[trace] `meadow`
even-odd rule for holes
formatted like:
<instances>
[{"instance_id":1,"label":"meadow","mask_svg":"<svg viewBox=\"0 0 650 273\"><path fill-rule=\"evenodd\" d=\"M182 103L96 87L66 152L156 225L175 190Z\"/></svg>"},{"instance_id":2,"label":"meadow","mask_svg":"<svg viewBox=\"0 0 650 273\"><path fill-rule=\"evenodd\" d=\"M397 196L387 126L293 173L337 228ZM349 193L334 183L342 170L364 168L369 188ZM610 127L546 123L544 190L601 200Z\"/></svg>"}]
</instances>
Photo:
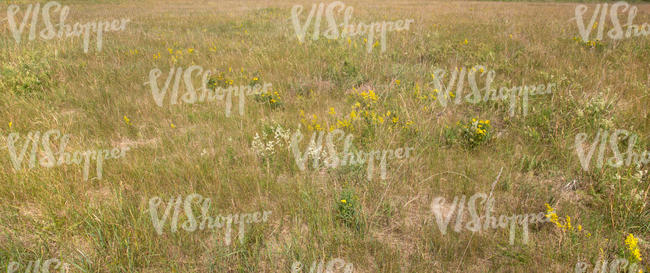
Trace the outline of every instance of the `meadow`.
<instances>
[{"instance_id":1,"label":"meadow","mask_svg":"<svg viewBox=\"0 0 650 273\"><path fill-rule=\"evenodd\" d=\"M303 25L315 1L259 0L58 1L69 8L68 24L119 20L124 25L103 33L101 51L93 31L85 53L83 35L41 39L42 17L31 40L28 21L18 43L7 16L11 4L20 6L16 21L20 23L31 0L0 2L0 272L8 272L12 261L23 273L30 262L55 258L70 265L67 272L290 272L297 261L307 273L311 265L339 258L353 265L354 272L574 272L578 262L589 264L588 273L600 264L620 258L638 266L620 272L647 272L650 267L650 182L647 163L607 164L617 146L626 158L633 151L642 157L650 148L650 36L582 41L575 15L577 2L528 2L381 0L344 1L345 7L353 7L352 23L384 22L413 19L408 29L386 32L384 51L378 37L368 48L367 35L325 38L328 23L323 15L319 39L314 40L311 26L301 42L291 19L293 6L303 5L299 23ZM544 220L530 224L525 243L520 226L511 245L509 228L454 231L454 226L472 219L469 213L452 218L446 233L441 232L432 203L441 196L450 205L455 197L484 193L494 199L492 215L520 215L544 213ZM490 92L473 93L467 74L475 75L480 89L553 84L552 90L527 97L525 115L521 95L513 106L510 95L484 101ZM349 153L365 155L366 163L332 164L332 149L308 150L311 137L331 133L339 160L344 160L344 137L352 135ZM200 215L248 215L245 226L232 219L232 235L225 228L192 228L187 211ZM638 8L634 24L650 24L650 3L630 2ZM74 163L76 151L97 151L89 166ZM594 161L585 169L579 150L587 154L599 136L604 144L594 144ZM617 128L638 136L609 145ZM323 161L317 165L309 158L304 169L296 163L296 151ZM181 210L171 210L159 233L155 225L175 203ZM466 76L462 89L449 81L451 75ZM194 193L203 197L186 206L181 202ZM585 134L584 147L575 145L578 134ZM597 4L588 2L587 23ZM434 208L446 214L455 209L445 205ZM66 151L72 159L53 163ZM25 153L17 169L15 153ZM481 99L468 102L467 95L480 95ZM59 12L52 12L52 22L58 22ZM599 153L604 153L605 163L598 164ZM212 92L187 92L191 87ZM599 26L587 25L595 36ZM621 11L620 19L624 25L628 17ZM477 201L480 216L487 212ZM177 217L177 230L168 222ZM605 35L613 23L606 20ZM61 134L44 136L51 129Z\"/></svg>"}]
</instances>

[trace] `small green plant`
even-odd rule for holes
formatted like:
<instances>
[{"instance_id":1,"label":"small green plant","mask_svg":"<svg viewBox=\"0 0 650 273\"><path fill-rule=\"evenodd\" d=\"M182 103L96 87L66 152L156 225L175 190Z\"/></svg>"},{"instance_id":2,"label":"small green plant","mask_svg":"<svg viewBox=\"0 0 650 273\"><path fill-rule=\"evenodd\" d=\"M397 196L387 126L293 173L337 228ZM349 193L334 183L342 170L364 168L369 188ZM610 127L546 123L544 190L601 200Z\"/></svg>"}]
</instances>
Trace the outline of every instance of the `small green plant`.
<instances>
[{"instance_id":1,"label":"small green plant","mask_svg":"<svg viewBox=\"0 0 650 273\"><path fill-rule=\"evenodd\" d=\"M360 211L360 207L355 197L353 192L350 190L344 190L336 201L337 207L337 218L344 223L347 227L355 229L358 231L362 230L364 226L362 218Z\"/></svg>"},{"instance_id":2,"label":"small green plant","mask_svg":"<svg viewBox=\"0 0 650 273\"><path fill-rule=\"evenodd\" d=\"M600 40L591 40L585 41L578 37L573 37L574 41L585 48L590 49L594 48L597 49L601 49L606 45Z\"/></svg>"},{"instance_id":3,"label":"small green plant","mask_svg":"<svg viewBox=\"0 0 650 273\"><path fill-rule=\"evenodd\" d=\"M460 139L467 148L472 149L486 142L491 138L491 134L490 129L491 129L490 120L478 120L474 117L471 121L465 122L460 121L457 123L459 130Z\"/></svg>"},{"instance_id":4,"label":"small green plant","mask_svg":"<svg viewBox=\"0 0 650 273\"><path fill-rule=\"evenodd\" d=\"M268 104L273 109L278 108L283 106L282 98L279 92L270 90L267 92L255 95L255 99L256 101L261 103Z\"/></svg>"},{"instance_id":5,"label":"small green plant","mask_svg":"<svg viewBox=\"0 0 650 273\"><path fill-rule=\"evenodd\" d=\"M210 77L207 84L209 88L213 89L219 87L226 88L232 85L233 85L234 81L232 79L228 79L223 72L219 72L219 73L215 75Z\"/></svg>"}]
</instances>

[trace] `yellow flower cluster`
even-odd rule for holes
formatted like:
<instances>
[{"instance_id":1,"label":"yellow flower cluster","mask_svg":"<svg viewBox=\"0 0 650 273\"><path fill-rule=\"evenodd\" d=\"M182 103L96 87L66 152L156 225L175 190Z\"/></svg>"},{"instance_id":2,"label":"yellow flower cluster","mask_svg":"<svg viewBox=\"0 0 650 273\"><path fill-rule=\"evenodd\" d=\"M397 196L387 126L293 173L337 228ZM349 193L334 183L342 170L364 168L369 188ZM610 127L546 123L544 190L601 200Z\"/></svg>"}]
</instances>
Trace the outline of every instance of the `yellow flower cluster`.
<instances>
[{"instance_id":1,"label":"yellow flower cluster","mask_svg":"<svg viewBox=\"0 0 650 273\"><path fill-rule=\"evenodd\" d=\"M489 120L479 120L476 127L476 133L479 135L485 136L487 133L486 125L487 126L488 126L490 122ZM476 119L473 119L474 124L475 123L477 122Z\"/></svg>"},{"instance_id":2,"label":"yellow flower cluster","mask_svg":"<svg viewBox=\"0 0 650 273\"><path fill-rule=\"evenodd\" d=\"M182 58L184 50L181 49L167 48L168 53L170 54L170 58L173 64L174 63L175 64L176 63ZM190 55L194 53L194 48L189 48L185 50L187 51L186 55ZM158 53L158 56L154 55L154 60L160 58L160 53Z\"/></svg>"},{"instance_id":3,"label":"yellow flower cluster","mask_svg":"<svg viewBox=\"0 0 650 273\"><path fill-rule=\"evenodd\" d=\"M351 110L348 114L343 114L343 117L337 116L339 115L334 107L329 107L326 117L329 116L337 120L331 123L326 120L320 121L317 115L313 114L310 118L306 118L304 111L300 109L300 117L301 123L311 131L313 130L320 131L327 128L330 132L336 129L345 129L354 130L356 125L364 125L358 122L365 121L367 125L379 125L388 124L396 126L402 123L400 117L395 113L388 110L384 113L377 110L376 104L378 97L374 90L370 90L358 92L355 88L352 88L356 91L353 95L354 103ZM402 128L407 128L413 124L413 121L409 120L403 124Z\"/></svg>"},{"instance_id":4,"label":"yellow flower cluster","mask_svg":"<svg viewBox=\"0 0 650 273\"><path fill-rule=\"evenodd\" d=\"M570 216L567 215L564 220L565 223L563 224L560 219L558 215L556 214L554 210L549 204L545 204L547 208L547 213L545 216L553 223L564 232L567 231L573 231L575 230L573 226L572 225ZM576 228L578 232L582 232L583 229L581 225L578 225ZM591 236L591 233L587 232L586 236L589 237Z\"/></svg>"},{"instance_id":5,"label":"yellow flower cluster","mask_svg":"<svg viewBox=\"0 0 650 273\"><path fill-rule=\"evenodd\" d=\"M375 90L370 90L366 91L363 91L359 93L359 95L363 100L363 102L368 104L369 105L373 104L373 103L377 102L378 98L374 91ZM353 89L356 91L356 90L354 87Z\"/></svg>"},{"instance_id":6,"label":"yellow flower cluster","mask_svg":"<svg viewBox=\"0 0 650 273\"><path fill-rule=\"evenodd\" d=\"M436 101L439 91L438 89L434 89L428 92L429 93L423 92L421 90L419 84L416 83L415 91L414 92L414 96L421 102L428 100ZM432 77L435 78L434 74L431 74Z\"/></svg>"},{"instance_id":7,"label":"yellow flower cluster","mask_svg":"<svg viewBox=\"0 0 650 273\"><path fill-rule=\"evenodd\" d=\"M579 44L588 48L595 48L599 46L601 46L604 44L599 40L590 40L584 41L580 38L576 36L576 37L573 38L574 41Z\"/></svg>"},{"instance_id":8,"label":"yellow flower cluster","mask_svg":"<svg viewBox=\"0 0 650 273\"><path fill-rule=\"evenodd\" d=\"M256 100L262 102L268 102L270 106L274 108L282 105L281 99L283 99L278 91L267 90L269 91L259 94Z\"/></svg>"},{"instance_id":9,"label":"yellow flower cluster","mask_svg":"<svg viewBox=\"0 0 650 273\"><path fill-rule=\"evenodd\" d=\"M642 261L642 259L638 245L638 239L633 236L633 234L629 234L626 239L625 243L630 253L630 255L632 259L631 263L637 263Z\"/></svg>"},{"instance_id":10,"label":"yellow flower cluster","mask_svg":"<svg viewBox=\"0 0 650 273\"><path fill-rule=\"evenodd\" d=\"M317 131L321 131L323 130L323 126L319 123L318 118L319 117L315 114L312 115L311 119L309 119L309 120L305 118L305 114L303 110L300 110L301 123L307 127L308 131L312 131L316 130Z\"/></svg>"},{"instance_id":11,"label":"yellow flower cluster","mask_svg":"<svg viewBox=\"0 0 650 273\"><path fill-rule=\"evenodd\" d=\"M123 118L125 122L127 125L132 125L130 120L125 114Z\"/></svg>"}]
</instances>

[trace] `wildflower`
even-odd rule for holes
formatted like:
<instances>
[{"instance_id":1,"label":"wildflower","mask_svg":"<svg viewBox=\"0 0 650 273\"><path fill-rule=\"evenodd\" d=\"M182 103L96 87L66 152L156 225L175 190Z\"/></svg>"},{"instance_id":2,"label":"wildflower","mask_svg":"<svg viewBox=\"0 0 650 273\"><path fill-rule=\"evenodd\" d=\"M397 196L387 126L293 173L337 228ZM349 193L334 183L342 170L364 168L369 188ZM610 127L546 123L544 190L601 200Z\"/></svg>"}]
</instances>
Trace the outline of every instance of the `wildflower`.
<instances>
[{"instance_id":1,"label":"wildflower","mask_svg":"<svg viewBox=\"0 0 650 273\"><path fill-rule=\"evenodd\" d=\"M127 125L131 125L130 119L129 119L125 114L123 118L124 120Z\"/></svg>"},{"instance_id":2,"label":"wildflower","mask_svg":"<svg viewBox=\"0 0 650 273\"><path fill-rule=\"evenodd\" d=\"M189 48L188 51L188 53L193 53L194 51L194 49L193 48Z\"/></svg>"},{"instance_id":3,"label":"wildflower","mask_svg":"<svg viewBox=\"0 0 650 273\"><path fill-rule=\"evenodd\" d=\"M171 122L170 127L173 129L177 127L172 123Z\"/></svg>"},{"instance_id":4,"label":"wildflower","mask_svg":"<svg viewBox=\"0 0 650 273\"><path fill-rule=\"evenodd\" d=\"M633 234L629 234L626 239L625 243L628 247L629 253L630 251L630 256L633 258L633 262L641 262L642 260L639 247L638 246L638 240L639 239L635 238Z\"/></svg>"},{"instance_id":5,"label":"wildflower","mask_svg":"<svg viewBox=\"0 0 650 273\"><path fill-rule=\"evenodd\" d=\"M397 117L393 117L392 119L393 123L397 123L399 120L399 118Z\"/></svg>"},{"instance_id":6,"label":"wildflower","mask_svg":"<svg viewBox=\"0 0 650 273\"><path fill-rule=\"evenodd\" d=\"M468 44L468 40L466 38L464 41L464 44L468 45L466 44Z\"/></svg>"},{"instance_id":7,"label":"wildflower","mask_svg":"<svg viewBox=\"0 0 650 273\"><path fill-rule=\"evenodd\" d=\"M353 120L357 118L358 117L356 111L352 110L350 113L350 118Z\"/></svg>"},{"instance_id":8,"label":"wildflower","mask_svg":"<svg viewBox=\"0 0 650 273\"><path fill-rule=\"evenodd\" d=\"M335 109L332 107L330 107L328 113L329 114L333 116L337 115L336 114Z\"/></svg>"},{"instance_id":9,"label":"wildflower","mask_svg":"<svg viewBox=\"0 0 650 273\"><path fill-rule=\"evenodd\" d=\"M348 202L344 199L343 200L342 198L341 203L345 203L344 204Z\"/></svg>"},{"instance_id":10,"label":"wildflower","mask_svg":"<svg viewBox=\"0 0 650 273\"><path fill-rule=\"evenodd\" d=\"M10 129L12 128L12 122L8 122L10 123L8 124Z\"/></svg>"},{"instance_id":11,"label":"wildflower","mask_svg":"<svg viewBox=\"0 0 650 273\"><path fill-rule=\"evenodd\" d=\"M255 77L254 76L253 81L258 81L258 79L259 78Z\"/></svg>"},{"instance_id":12,"label":"wildflower","mask_svg":"<svg viewBox=\"0 0 650 273\"><path fill-rule=\"evenodd\" d=\"M513 36L511 33L509 36L512 40Z\"/></svg>"},{"instance_id":13,"label":"wildflower","mask_svg":"<svg viewBox=\"0 0 650 273\"><path fill-rule=\"evenodd\" d=\"M400 84L400 80L395 80L396 85L399 85Z\"/></svg>"}]
</instances>

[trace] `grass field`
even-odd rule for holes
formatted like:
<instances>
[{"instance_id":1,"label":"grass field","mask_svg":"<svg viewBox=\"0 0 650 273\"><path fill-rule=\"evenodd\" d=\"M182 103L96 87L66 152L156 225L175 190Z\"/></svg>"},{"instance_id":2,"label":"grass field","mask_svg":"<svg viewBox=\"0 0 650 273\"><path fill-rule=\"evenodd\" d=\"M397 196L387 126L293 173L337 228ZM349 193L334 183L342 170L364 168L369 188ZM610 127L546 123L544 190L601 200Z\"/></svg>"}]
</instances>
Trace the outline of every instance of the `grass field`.
<instances>
[{"instance_id":1,"label":"grass field","mask_svg":"<svg viewBox=\"0 0 650 273\"><path fill-rule=\"evenodd\" d=\"M97 50L97 37L91 34L87 54L81 37L39 38L44 20L38 21L36 39L29 40L29 21L17 43L6 16L11 4L20 6L16 21L20 23L31 0L0 2L0 189L0 272L24 272L31 261L54 259L69 264L67 272L292 272L292 265L300 261L307 273L313 262L326 264L337 257L354 266L354 272L573 272L580 261L590 265L584 272L593 272L595 266L619 258L637 266L622 268L619 272L646 272L650 266L650 220L648 164L628 164L613 168L606 160L614 155L607 138L603 141L605 164L598 168L598 148L587 171L582 167L575 136L586 135L585 154L599 133L625 130L638 136L632 150L641 155L650 148L650 36L584 43L575 19L576 2L529 2L345 1L345 7L354 7L351 23L414 19L408 30L387 32L385 52L376 44L368 54L364 36L334 39L322 37L328 22L323 14L320 39L313 41L311 26L303 43L299 41L291 19L293 5L304 5L299 23L303 24L314 2L290 1L117 1L59 1L70 8L66 24L129 19L122 30L104 32L101 51ZM329 132L337 129L352 136L353 151L371 152L411 147L410 155L386 160L384 178L377 158L370 178L367 163L328 168L321 164L314 169L311 159L301 171L290 143L296 131L302 132L301 153L314 132ZM520 215L544 212L546 222L529 225L527 244L518 225L512 245L509 228L454 232L454 226L471 220L470 214L452 218L444 235L431 203L439 197L447 199L442 213L449 213L453 198L481 193L493 197L493 215ZM510 99L454 103L455 97L469 95L472 89L465 77L464 95L439 89L435 72L445 70L444 86L454 70L475 73L479 88L486 86L487 71L494 71L493 88L554 83L551 94L530 95L525 116L521 99L511 113ZM240 224L233 220L231 239L225 229L187 231L180 226L187 221L187 209L201 215L200 197L186 209L182 204L176 233L167 221L157 233L154 218L162 218L172 199L196 194L210 199L209 216L269 211L267 220L246 224L240 236ZM264 93L203 100L187 97L184 73L194 65L211 72L205 84L213 89L272 83ZM90 160L85 180L83 164L40 165L49 156L35 136L54 129L50 142L55 157L77 151L126 149L121 156L104 159L100 179L96 160ZM151 71L160 71L156 86L162 91L171 69L180 69L178 103L172 104L173 76L160 107L152 90ZM638 1L634 24L650 24L650 5ZM198 70L187 77L197 90L204 83ZM22 163L16 169L10 146L18 153L26 149ZM630 138L620 138L620 152L627 153ZM37 160L30 169L30 153L34 147ZM587 23L597 5L588 4ZM343 152L342 134L335 150ZM61 146L64 133L70 136L66 146ZM30 132L37 146L25 141ZM160 201L154 216L150 207Z\"/></svg>"}]
</instances>

